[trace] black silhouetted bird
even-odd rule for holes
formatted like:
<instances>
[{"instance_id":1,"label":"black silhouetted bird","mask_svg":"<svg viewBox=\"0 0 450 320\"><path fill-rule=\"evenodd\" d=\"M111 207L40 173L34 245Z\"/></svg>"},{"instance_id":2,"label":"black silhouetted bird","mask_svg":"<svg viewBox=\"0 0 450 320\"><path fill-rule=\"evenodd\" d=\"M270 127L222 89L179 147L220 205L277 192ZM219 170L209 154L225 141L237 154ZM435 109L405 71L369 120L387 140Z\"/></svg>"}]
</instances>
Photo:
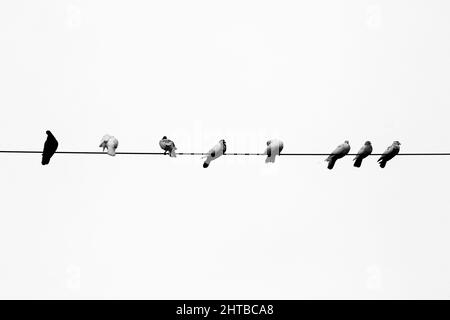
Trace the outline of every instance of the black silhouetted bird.
<instances>
[{"instance_id":1,"label":"black silhouetted bird","mask_svg":"<svg viewBox=\"0 0 450 320\"><path fill-rule=\"evenodd\" d=\"M176 151L177 149L173 141L169 139L165 136L163 136L163 137L159 142L160 147L164 150L164 156L168 151L170 157L176 157Z\"/></svg>"},{"instance_id":2,"label":"black silhouetted bird","mask_svg":"<svg viewBox=\"0 0 450 320\"><path fill-rule=\"evenodd\" d=\"M373 150L373 148L370 141L366 141L365 143L358 152L358 153L353 160L355 161L354 163L354 167L360 167L362 163L362 160L371 154Z\"/></svg>"},{"instance_id":3,"label":"black silhouetted bird","mask_svg":"<svg viewBox=\"0 0 450 320\"><path fill-rule=\"evenodd\" d=\"M328 169L333 169L335 162L339 159L343 157L347 154L349 153L350 149L349 141L346 140L343 144L339 145L328 157L325 161L328 161Z\"/></svg>"},{"instance_id":4,"label":"black silhouetted bird","mask_svg":"<svg viewBox=\"0 0 450 320\"><path fill-rule=\"evenodd\" d=\"M384 168L386 165L387 161L391 160L393 158L399 153L400 149L400 145L401 145L399 141L394 141L391 146L389 146L386 150L381 156L377 162L379 162L381 168Z\"/></svg>"},{"instance_id":5,"label":"black silhouetted bird","mask_svg":"<svg viewBox=\"0 0 450 320\"><path fill-rule=\"evenodd\" d=\"M203 165L203 168L208 168L211 161L216 159L224 154L225 154L226 150L227 149L225 140L221 139L212 149L210 149L207 155L202 157L202 158L206 158L206 159Z\"/></svg>"},{"instance_id":6,"label":"black silhouetted bird","mask_svg":"<svg viewBox=\"0 0 450 320\"><path fill-rule=\"evenodd\" d=\"M51 132L48 130L46 131L47 137L47 138L44 144L44 146L42 156L42 165L46 165L49 164L51 158L54 154L56 151L58 147L58 142Z\"/></svg>"}]
</instances>

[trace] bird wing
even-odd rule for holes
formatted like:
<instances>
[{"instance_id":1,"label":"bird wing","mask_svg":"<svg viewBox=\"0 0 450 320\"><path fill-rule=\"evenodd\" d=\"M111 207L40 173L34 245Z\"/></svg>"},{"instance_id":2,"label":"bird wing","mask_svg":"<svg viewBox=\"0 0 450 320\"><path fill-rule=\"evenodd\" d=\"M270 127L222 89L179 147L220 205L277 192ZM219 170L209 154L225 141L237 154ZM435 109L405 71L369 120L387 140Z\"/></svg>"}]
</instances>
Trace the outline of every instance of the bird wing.
<instances>
[{"instance_id":1,"label":"bird wing","mask_svg":"<svg viewBox=\"0 0 450 320\"><path fill-rule=\"evenodd\" d=\"M394 152L394 146L391 145L385 150L379 159L378 162L384 159L389 160L395 155Z\"/></svg>"},{"instance_id":2,"label":"bird wing","mask_svg":"<svg viewBox=\"0 0 450 320\"><path fill-rule=\"evenodd\" d=\"M167 138L166 145L169 149L170 147L170 150L176 147L175 146L175 145L173 141L168 139Z\"/></svg>"},{"instance_id":3,"label":"bird wing","mask_svg":"<svg viewBox=\"0 0 450 320\"><path fill-rule=\"evenodd\" d=\"M350 149L349 145L348 145L344 143L344 144L339 145L330 155L330 156L334 155L338 156L342 156L348 153Z\"/></svg>"},{"instance_id":4,"label":"bird wing","mask_svg":"<svg viewBox=\"0 0 450 320\"><path fill-rule=\"evenodd\" d=\"M365 147L367 146L362 146L364 147L361 147L357 154L353 159L354 160L355 160L364 155L365 151Z\"/></svg>"},{"instance_id":5,"label":"bird wing","mask_svg":"<svg viewBox=\"0 0 450 320\"><path fill-rule=\"evenodd\" d=\"M216 158L222 155L223 153L223 147L222 143L218 142L220 143L216 144L208 153L209 153L209 156L213 157L211 158Z\"/></svg>"},{"instance_id":6,"label":"bird wing","mask_svg":"<svg viewBox=\"0 0 450 320\"><path fill-rule=\"evenodd\" d=\"M170 143L171 141L167 139L162 139L160 142L160 147L165 150L168 151L166 150L170 150Z\"/></svg>"},{"instance_id":7,"label":"bird wing","mask_svg":"<svg viewBox=\"0 0 450 320\"><path fill-rule=\"evenodd\" d=\"M364 157L370 154L371 154L372 150L371 146L365 145L362 147L361 147L357 154L357 156L356 155L355 159L359 157L358 156L364 156Z\"/></svg>"},{"instance_id":8,"label":"bird wing","mask_svg":"<svg viewBox=\"0 0 450 320\"><path fill-rule=\"evenodd\" d=\"M283 148L283 144L280 140L276 140L272 142L269 147L271 148L271 153L278 155L279 155Z\"/></svg>"},{"instance_id":9,"label":"bird wing","mask_svg":"<svg viewBox=\"0 0 450 320\"><path fill-rule=\"evenodd\" d=\"M357 154L360 155L364 155L367 151L367 150L366 146L362 146L364 147L361 147Z\"/></svg>"},{"instance_id":10,"label":"bird wing","mask_svg":"<svg viewBox=\"0 0 450 320\"><path fill-rule=\"evenodd\" d=\"M216 152L217 145L216 145L208 151L208 156L213 157L211 156L215 155L215 150Z\"/></svg>"},{"instance_id":11,"label":"bird wing","mask_svg":"<svg viewBox=\"0 0 450 320\"><path fill-rule=\"evenodd\" d=\"M389 146L385 151L383 154L384 155L390 154L393 150L393 146Z\"/></svg>"}]
</instances>

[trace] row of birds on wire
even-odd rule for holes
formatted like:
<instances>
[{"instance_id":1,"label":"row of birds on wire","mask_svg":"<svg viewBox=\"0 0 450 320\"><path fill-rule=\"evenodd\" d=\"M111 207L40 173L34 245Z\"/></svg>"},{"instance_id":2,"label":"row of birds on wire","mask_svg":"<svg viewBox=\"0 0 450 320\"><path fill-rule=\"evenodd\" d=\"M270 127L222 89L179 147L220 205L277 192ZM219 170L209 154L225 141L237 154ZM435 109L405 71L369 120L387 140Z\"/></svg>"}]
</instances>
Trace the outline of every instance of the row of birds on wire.
<instances>
[{"instance_id":1,"label":"row of birds on wire","mask_svg":"<svg viewBox=\"0 0 450 320\"><path fill-rule=\"evenodd\" d=\"M42 156L42 165L48 165L50 160L57 150L58 146L58 141L51 132L46 130L47 138L44 144ZM203 164L203 168L208 168L211 162L221 156L226 154L227 148L226 142L222 139L214 146L201 158L206 158ZM272 139L267 142L266 151L262 154L267 155L265 163L271 163L275 162L275 157L281 154L285 144L280 140L276 139ZM327 168L332 170L337 160L347 155L351 148L348 140L341 144L324 160L328 162ZM107 150L107 154L111 156L115 156L119 143L117 138L106 133L103 137L99 146L103 151ZM382 169L385 167L387 162L394 158L400 152L400 142L395 141L384 152L377 161ZM370 155L374 150L370 141L366 141L353 159L355 167L361 167L363 159ZM168 154L171 157L176 157L176 147L173 141L164 136L159 142L161 149L164 150L164 155Z\"/></svg>"}]
</instances>

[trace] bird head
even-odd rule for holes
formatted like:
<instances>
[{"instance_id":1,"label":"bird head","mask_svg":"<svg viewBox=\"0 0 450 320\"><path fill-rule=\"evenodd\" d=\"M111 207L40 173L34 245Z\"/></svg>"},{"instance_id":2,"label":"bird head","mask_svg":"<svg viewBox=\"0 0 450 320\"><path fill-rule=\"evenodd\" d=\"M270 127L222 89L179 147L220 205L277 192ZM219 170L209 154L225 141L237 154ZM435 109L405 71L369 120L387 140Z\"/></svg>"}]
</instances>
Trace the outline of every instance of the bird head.
<instances>
[{"instance_id":1,"label":"bird head","mask_svg":"<svg viewBox=\"0 0 450 320\"><path fill-rule=\"evenodd\" d=\"M48 129L46 132L47 135L51 135L52 134Z\"/></svg>"},{"instance_id":2,"label":"bird head","mask_svg":"<svg viewBox=\"0 0 450 320\"><path fill-rule=\"evenodd\" d=\"M349 141L347 140L346 139L344 143L346 144L349 144Z\"/></svg>"},{"instance_id":3,"label":"bird head","mask_svg":"<svg viewBox=\"0 0 450 320\"><path fill-rule=\"evenodd\" d=\"M394 141L393 144L396 145L400 146L402 144L398 141Z\"/></svg>"},{"instance_id":4,"label":"bird head","mask_svg":"<svg viewBox=\"0 0 450 320\"><path fill-rule=\"evenodd\" d=\"M162 140L163 139L167 139L167 136L163 136Z\"/></svg>"},{"instance_id":5,"label":"bird head","mask_svg":"<svg viewBox=\"0 0 450 320\"><path fill-rule=\"evenodd\" d=\"M371 145L371 142L370 141L366 141L365 144L366 145Z\"/></svg>"},{"instance_id":6,"label":"bird head","mask_svg":"<svg viewBox=\"0 0 450 320\"><path fill-rule=\"evenodd\" d=\"M225 154L227 149L226 143L224 139L222 139L223 140L220 140L221 145L222 143L222 153Z\"/></svg>"}]
</instances>

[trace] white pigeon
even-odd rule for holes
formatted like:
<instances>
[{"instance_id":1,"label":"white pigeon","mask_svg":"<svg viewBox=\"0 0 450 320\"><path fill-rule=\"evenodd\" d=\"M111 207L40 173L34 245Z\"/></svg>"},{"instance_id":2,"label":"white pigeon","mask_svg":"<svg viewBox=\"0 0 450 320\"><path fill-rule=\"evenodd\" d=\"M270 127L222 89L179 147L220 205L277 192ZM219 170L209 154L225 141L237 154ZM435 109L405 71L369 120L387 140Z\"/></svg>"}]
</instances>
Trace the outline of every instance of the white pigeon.
<instances>
[{"instance_id":1,"label":"white pigeon","mask_svg":"<svg viewBox=\"0 0 450 320\"><path fill-rule=\"evenodd\" d=\"M349 153L350 149L349 141L346 140L343 144L339 145L328 157L325 161L329 162L328 163L328 169L332 170L336 161L337 160L343 157Z\"/></svg>"},{"instance_id":2,"label":"white pigeon","mask_svg":"<svg viewBox=\"0 0 450 320\"><path fill-rule=\"evenodd\" d=\"M212 149L209 150L207 155L201 158L206 158L206 159L203 165L203 168L208 168L209 165L211 161L216 159L226 153L226 144L225 140L221 139Z\"/></svg>"},{"instance_id":3,"label":"white pigeon","mask_svg":"<svg viewBox=\"0 0 450 320\"><path fill-rule=\"evenodd\" d=\"M270 139L272 140L267 141L267 146L266 150L264 154L267 154L267 158L265 159L265 163L274 163L276 155L280 155L280 154L283 149L284 145L282 141L277 139Z\"/></svg>"},{"instance_id":4,"label":"white pigeon","mask_svg":"<svg viewBox=\"0 0 450 320\"><path fill-rule=\"evenodd\" d=\"M113 156L117 155L116 154L116 150L118 146L118 141L115 137L108 134L104 135L99 146L99 147L103 148L103 152L106 148L107 150L108 155Z\"/></svg>"},{"instance_id":5,"label":"white pigeon","mask_svg":"<svg viewBox=\"0 0 450 320\"><path fill-rule=\"evenodd\" d=\"M177 149L173 141L169 139L165 136L163 136L163 137L159 142L160 147L164 150L164 154L166 154L168 151L170 157L176 157L176 151Z\"/></svg>"}]
</instances>

